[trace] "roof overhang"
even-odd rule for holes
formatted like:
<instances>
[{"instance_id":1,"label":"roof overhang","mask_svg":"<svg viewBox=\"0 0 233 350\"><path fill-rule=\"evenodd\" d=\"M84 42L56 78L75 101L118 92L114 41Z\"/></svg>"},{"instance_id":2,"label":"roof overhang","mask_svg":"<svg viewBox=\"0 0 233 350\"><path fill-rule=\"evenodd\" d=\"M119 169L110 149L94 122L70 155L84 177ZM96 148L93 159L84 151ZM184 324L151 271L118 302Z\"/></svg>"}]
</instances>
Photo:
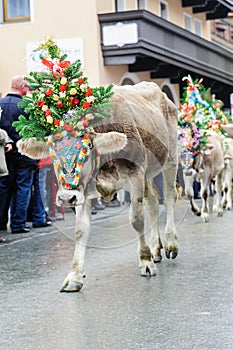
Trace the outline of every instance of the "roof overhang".
<instances>
[{"instance_id":1,"label":"roof overhang","mask_svg":"<svg viewBox=\"0 0 233 350\"><path fill-rule=\"evenodd\" d=\"M225 49L221 46L206 40L188 31L145 10L129 11L104 14L99 14L99 21L101 29L101 45L105 65L120 65L127 64L130 72L149 71L153 79L169 77L173 83L181 83L183 76L190 74L195 77L204 77L205 81L209 81L218 90L223 90L228 94L233 92L233 56L231 51Z\"/></svg>"},{"instance_id":2,"label":"roof overhang","mask_svg":"<svg viewBox=\"0 0 233 350\"><path fill-rule=\"evenodd\" d=\"M192 7L193 14L194 13L206 13L206 19L208 20L213 19L226 18L228 15L228 13L233 11L233 5L232 1L228 0L182 0L182 6L185 7Z\"/></svg>"}]
</instances>

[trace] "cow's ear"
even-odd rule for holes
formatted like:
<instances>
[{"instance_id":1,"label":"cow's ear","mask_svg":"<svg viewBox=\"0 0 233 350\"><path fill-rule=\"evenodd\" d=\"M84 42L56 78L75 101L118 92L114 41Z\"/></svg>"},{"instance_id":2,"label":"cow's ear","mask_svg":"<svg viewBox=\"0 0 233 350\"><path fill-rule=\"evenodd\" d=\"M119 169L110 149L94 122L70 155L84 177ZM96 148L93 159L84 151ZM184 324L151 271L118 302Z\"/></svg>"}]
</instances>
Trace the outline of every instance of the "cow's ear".
<instances>
[{"instance_id":1,"label":"cow's ear","mask_svg":"<svg viewBox=\"0 0 233 350\"><path fill-rule=\"evenodd\" d=\"M97 151L101 154L105 154L117 152L121 150L126 146L127 142L127 138L125 134L117 132L109 132L107 133L97 133L92 136L93 138L93 144Z\"/></svg>"},{"instance_id":2,"label":"cow's ear","mask_svg":"<svg viewBox=\"0 0 233 350\"><path fill-rule=\"evenodd\" d=\"M34 138L29 138L25 140L22 140L22 139L17 142L17 147L20 153L29 157L35 159L45 158L49 156L49 152L48 145L46 141L38 141Z\"/></svg>"},{"instance_id":3,"label":"cow's ear","mask_svg":"<svg viewBox=\"0 0 233 350\"><path fill-rule=\"evenodd\" d=\"M201 153L204 154L209 155L215 148L215 146L213 144L209 143L207 143L203 149Z\"/></svg>"}]
</instances>

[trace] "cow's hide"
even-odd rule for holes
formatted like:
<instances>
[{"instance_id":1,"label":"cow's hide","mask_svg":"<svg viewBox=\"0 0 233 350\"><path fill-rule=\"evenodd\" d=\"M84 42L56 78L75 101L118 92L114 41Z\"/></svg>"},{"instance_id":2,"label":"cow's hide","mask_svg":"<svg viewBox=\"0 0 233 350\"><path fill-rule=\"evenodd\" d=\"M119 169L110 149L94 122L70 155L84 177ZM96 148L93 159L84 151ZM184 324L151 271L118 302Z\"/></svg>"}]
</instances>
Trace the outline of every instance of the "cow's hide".
<instances>
[{"instance_id":1,"label":"cow's hide","mask_svg":"<svg viewBox=\"0 0 233 350\"><path fill-rule=\"evenodd\" d=\"M190 201L191 209L195 215L202 217L203 221L208 222L209 220L209 203L211 180L215 179L214 198L214 211L216 211L218 216L222 216L223 212L222 202L221 199L222 183L224 164L224 153L222 140L221 136L214 131L210 130L206 131L201 131L201 134L205 133L207 136L207 144L203 146L195 157L193 168L188 170L184 169L183 174L185 190L186 195ZM195 178L200 182L201 188L202 207L200 208L194 200L193 182Z\"/></svg>"},{"instance_id":2,"label":"cow's hide","mask_svg":"<svg viewBox=\"0 0 233 350\"><path fill-rule=\"evenodd\" d=\"M155 83L147 82L142 82L133 86L116 86L112 89L114 93L111 99L112 106L110 110L111 117L94 126L94 132L89 130L90 148L87 159L83 165L80 182L76 189L66 190L60 185L57 195L57 204L62 205L76 206L76 245L73 260L70 271L65 280L62 288L64 292L77 291L83 286L84 263L85 249L90 228L91 212L86 189L90 184L91 177L96 184L96 188L105 199L110 200L117 191L122 188L130 192L131 199L130 212L130 221L139 236L139 246L138 250L140 274L144 276L156 274L155 263L162 259L161 251L163 247L167 258L175 258L178 253L177 235L174 220L174 208L177 195L176 190L177 150L177 111L176 107L159 88ZM159 214L159 201L153 178L161 172L163 173L164 191L164 201L167 211L167 221L165 229L165 237L163 246L160 238L158 222ZM33 151L34 146L28 140L18 143L21 152L37 157L45 152L44 145L37 143L37 151ZM150 246L146 239L144 229L144 213L146 209L150 223ZM92 169L94 149L100 154L99 169ZM30 144L30 151L26 144Z\"/></svg>"}]
</instances>

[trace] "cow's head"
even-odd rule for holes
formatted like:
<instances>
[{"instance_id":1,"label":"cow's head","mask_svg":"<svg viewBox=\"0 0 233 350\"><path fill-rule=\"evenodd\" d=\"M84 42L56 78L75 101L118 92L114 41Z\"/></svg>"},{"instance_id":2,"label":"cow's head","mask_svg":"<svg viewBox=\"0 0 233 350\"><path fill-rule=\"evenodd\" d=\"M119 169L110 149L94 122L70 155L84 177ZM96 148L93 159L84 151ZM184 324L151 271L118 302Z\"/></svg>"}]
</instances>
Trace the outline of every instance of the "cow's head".
<instances>
[{"instance_id":1,"label":"cow's head","mask_svg":"<svg viewBox=\"0 0 233 350\"><path fill-rule=\"evenodd\" d=\"M96 155L107 154L117 152L124 148L127 142L127 138L125 134L116 132L100 133L96 133L93 131L70 133L64 132L49 136L47 142L39 141L35 139L20 140L17 144L20 152L29 156L29 157L39 159L44 157L50 155L52 159L59 186L58 188L56 201L58 206L72 207L83 204L85 199L84 195L84 191L95 170L96 164Z\"/></svg>"}]
</instances>

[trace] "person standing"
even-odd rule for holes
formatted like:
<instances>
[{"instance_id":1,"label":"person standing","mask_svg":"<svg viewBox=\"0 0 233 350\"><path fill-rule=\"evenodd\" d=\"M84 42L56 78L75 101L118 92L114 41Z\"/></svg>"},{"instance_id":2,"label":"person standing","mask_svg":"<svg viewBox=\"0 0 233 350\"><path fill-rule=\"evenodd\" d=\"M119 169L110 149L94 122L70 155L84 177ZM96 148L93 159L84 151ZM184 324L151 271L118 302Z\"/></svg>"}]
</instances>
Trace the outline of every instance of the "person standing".
<instances>
[{"instance_id":1,"label":"person standing","mask_svg":"<svg viewBox=\"0 0 233 350\"><path fill-rule=\"evenodd\" d=\"M6 153L6 162L9 174L0 178L0 230L6 230L8 221L8 213L10 207L10 225L12 233L26 233L30 231L30 228L26 225L27 215L27 211L29 203L34 169L37 165L37 161L30 158L19 153L16 145L17 141L21 138L12 125L13 122L18 120L19 115L27 116L23 108L18 107L18 103L22 101L22 96L26 95L28 91L28 84L22 75L17 75L12 78L10 92L4 97L0 99L1 118L0 121L0 128L6 131L9 137L12 141L12 150Z\"/></svg>"}]
</instances>

